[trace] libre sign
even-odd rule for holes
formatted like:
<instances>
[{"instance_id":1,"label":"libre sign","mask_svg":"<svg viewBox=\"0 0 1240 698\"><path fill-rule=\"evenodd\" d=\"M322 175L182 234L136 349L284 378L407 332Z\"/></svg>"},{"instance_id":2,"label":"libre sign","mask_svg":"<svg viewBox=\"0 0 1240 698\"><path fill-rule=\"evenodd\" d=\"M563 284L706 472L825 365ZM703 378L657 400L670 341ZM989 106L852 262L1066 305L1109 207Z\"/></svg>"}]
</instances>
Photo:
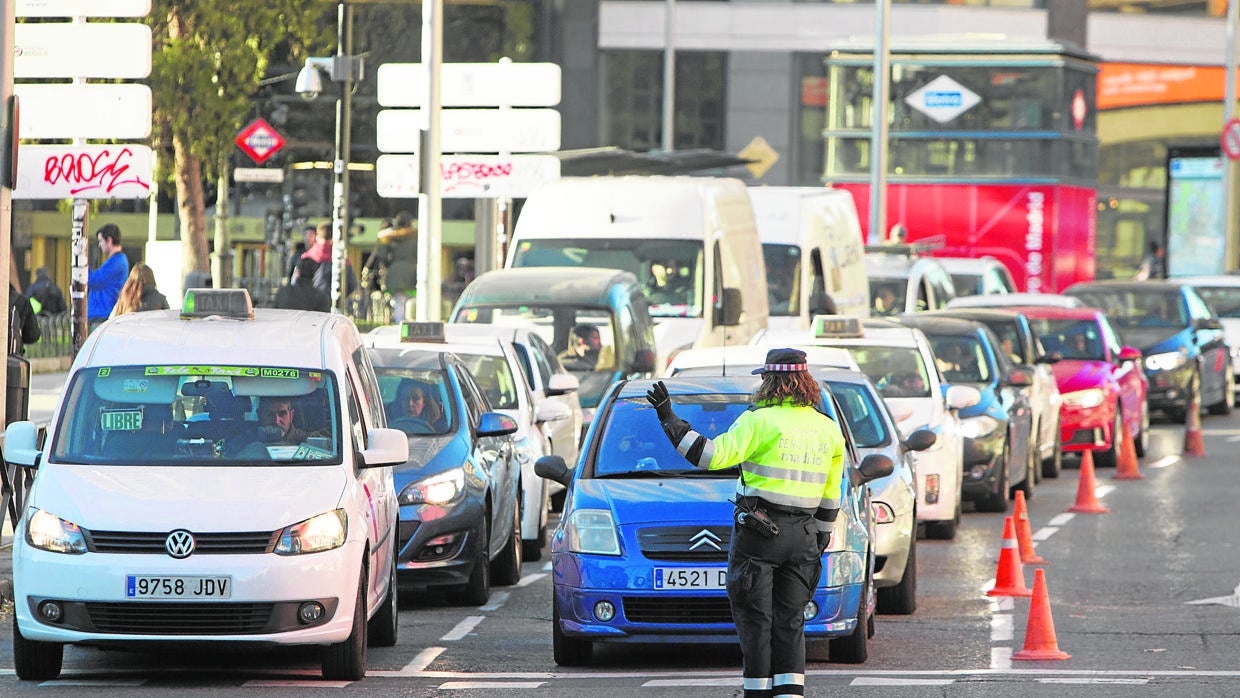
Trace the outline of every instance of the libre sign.
<instances>
[{"instance_id":1,"label":"libre sign","mask_svg":"<svg viewBox=\"0 0 1240 698\"><path fill-rule=\"evenodd\" d=\"M285 140L270 124L260 117L253 121L239 132L235 140L236 145L257 164L262 164L282 148L285 144Z\"/></svg>"}]
</instances>

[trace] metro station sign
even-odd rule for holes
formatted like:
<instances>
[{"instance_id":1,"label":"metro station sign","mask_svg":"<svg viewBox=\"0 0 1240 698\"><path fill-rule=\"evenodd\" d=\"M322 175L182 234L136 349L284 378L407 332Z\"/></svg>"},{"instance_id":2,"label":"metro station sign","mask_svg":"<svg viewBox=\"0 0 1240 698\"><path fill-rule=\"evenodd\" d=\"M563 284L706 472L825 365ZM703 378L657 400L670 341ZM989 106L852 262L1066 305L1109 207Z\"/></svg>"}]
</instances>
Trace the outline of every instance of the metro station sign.
<instances>
[{"instance_id":1,"label":"metro station sign","mask_svg":"<svg viewBox=\"0 0 1240 698\"><path fill-rule=\"evenodd\" d=\"M263 163L285 146L285 140L270 124L260 117L253 121L239 132L235 140L236 145L257 164Z\"/></svg>"},{"instance_id":2,"label":"metro station sign","mask_svg":"<svg viewBox=\"0 0 1240 698\"><path fill-rule=\"evenodd\" d=\"M939 123L948 123L980 103L981 99L978 95L946 75L941 75L905 98L905 103Z\"/></svg>"}]
</instances>

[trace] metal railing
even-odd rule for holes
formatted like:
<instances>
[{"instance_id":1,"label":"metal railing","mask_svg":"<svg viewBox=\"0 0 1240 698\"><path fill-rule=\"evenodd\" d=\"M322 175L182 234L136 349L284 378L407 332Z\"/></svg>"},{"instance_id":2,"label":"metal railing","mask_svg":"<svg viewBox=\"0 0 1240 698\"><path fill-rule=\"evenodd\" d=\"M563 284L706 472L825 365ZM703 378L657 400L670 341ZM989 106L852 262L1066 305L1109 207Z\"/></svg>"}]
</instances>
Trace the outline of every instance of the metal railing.
<instances>
[{"instance_id":1,"label":"metal railing","mask_svg":"<svg viewBox=\"0 0 1240 698\"><path fill-rule=\"evenodd\" d=\"M6 522L14 529L23 510L31 486L35 476L35 469L11 464L4 458L0 466L0 530ZM46 437L46 424L38 426L37 443L42 447ZM3 434L0 434L0 455L3 450Z\"/></svg>"}]
</instances>

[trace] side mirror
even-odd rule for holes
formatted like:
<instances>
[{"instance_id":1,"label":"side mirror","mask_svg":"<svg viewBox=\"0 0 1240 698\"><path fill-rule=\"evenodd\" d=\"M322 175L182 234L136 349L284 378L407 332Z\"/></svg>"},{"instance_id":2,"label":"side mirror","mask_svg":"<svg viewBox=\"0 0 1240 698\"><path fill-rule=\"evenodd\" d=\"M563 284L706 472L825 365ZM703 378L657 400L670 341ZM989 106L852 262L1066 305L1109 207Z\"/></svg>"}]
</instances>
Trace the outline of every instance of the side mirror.
<instances>
[{"instance_id":1,"label":"side mirror","mask_svg":"<svg viewBox=\"0 0 1240 698\"><path fill-rule=\"evenodd\" d=\"M1203 318L1194 321L1194 328L1202 330L1222 330L1222 323L1216 318Z\"/></svg>"},{"instance_id":2,"label":"side mirror","mask_svg":"<svg viewBox=\"0 0 1240 698\"><path fill-rule=\"evenodd\" d=\"M360 451L359 468L368 468L404 465L409 459L409 443L408 436L400 430L389 428L376 428L368 431L368 448Z\"/></svg>"},{"instance_id":3,"label":"side mirror","mask_svg":"<svg viewBox=\"0 0 1240 698\"><path fill-rule=\"evenodd\" d=\"M890 457L877 453L866 456L854 471L860 476L861 482L856 484L862 484L883 477L890 475L894 470L894 463Z\"/></svg>"},{"instance_id":4,"label":"side mirror","mask_svg":"<svg viewBox=\"0 0 1240 698\"><path fill-rule=\"evenodd\" d=\"M1033 381L1031 373L1027 370L1019 368L1013 368L1009 373L1007 379L1008 384L1017 387L1026 387L1032 385Z\"/></svg>"},{"instance_id":5,"label":"side mirror","mask_svg":"<svg viewBox=\"0 0 1240 698\"><path fill-rule=\"evenodd\" d=\"M535 414L535 419L538 423L542 423L560 421L571 418L572 414L570 408L566 405L559 401L544 400L537 406Z\"/></svg>"},{"instance_id":6,"label":"side mirror","mask_svg":"<svg viewBox=\"0 0 1240 698\"><path fill-rule=\"evenodd\" d=\"M654 372L654 354L651 350L645 349L637 351L630 367L630 373L635 374L650 374Z\"/></svg>"},{"instance_id":7,"label":"side mirror","mask_svg":"<svg viewBox=\"0 0 1240 698\"><path fill-rule=\"evenodd\" d=\"M837 309L829 296L824 293L818 293L810 296L808 305L809 307L809 313L811 317L818 315L833 315L837 313Z\"/></svg>"},{"instance_id":8,"label":"side mirror","mask_svg":"<svg viewBox=\"0 0 1240 698\"><path fill-rule=\"evenodd\" d=\"M31 468L37 468L42 457L37 445L38 429L32 421L19 421L8 425L4 433L3 454L4 460L8 463Z\"/></svg>"},{"instance_id":9,"label":"side mirror","mask_svg":"<svg viewBox=\"0 0 1240 698\"><path fill-rule=\"evenodd\" d=\"M477 433L478 437L501 436L508 435L516 432L518 428L517 422L506 414L495 412L488 412L481 415Z\"/></svg>"},{"instance_id":10,"label":"side mirror","mask_svg":"<svg viewBox=\"0 0 1240 698\"><path fill-rule=\"evenodd\" d=\"M952 385L947 388L945 398L948 409L961 409L978 404L981 400L981 394L979 390L971 386L957 385Z\"/></svg>"},{"instance_id":11,"label":"side mirror","mask_svg":"<svg viewBox=\"0 0 1240 698\"><path fill-rule=\"evenodd\" d=\"M1137 348L1129 346L1122 346L1118 354L1118 358L1121 362L1128 361L1134 361L1142 359L1142 352Z\"/></svg>"},{"instance_id":12,"label":"side mirror","mask_svg":"<svg viewBox=\"0 0 1240 698\"><path fill-rule=\"evenodd\" d=\"M932 431L928 429L919 429L911 434L902 443L904 448L911 451L923 451L928 449L934 445L937 441L937 435Z\"/></svg>"},{"instance_id":13,"label":"side mirror","mask_svg":"<svg viewBox=\"0 0 1240 698\"><path fill-rule=\"evenodd\" d=\"M563 458L558 455L549 455L538 458L535 462L534 469L536 474L540 477L551 480L567 487L572 479L573 472L567 466Z\"/></svg>"},{"instance_id":14,"label":"side mirror","mask_svg":"<svg viewBox=\"0 0 1240 698\"><path fill-rule=\"evenodd\" d=\"M724 288L719 302L714 309L714 322L716 326L730 327L739 325L742 308L742 295L740 290L736 288Z\"/></svg>"},{"instance_id":15,"label":"side mirror","mask_svg":"<svg viewBox=\"0 0 1240 698\"><path fill-rule=\"evenodd\" d=\"M580 385L577 377L567 373L557 373L549 377L545 393L548 397L558 396L579 390Z\"/></svg>"}]
</instances>

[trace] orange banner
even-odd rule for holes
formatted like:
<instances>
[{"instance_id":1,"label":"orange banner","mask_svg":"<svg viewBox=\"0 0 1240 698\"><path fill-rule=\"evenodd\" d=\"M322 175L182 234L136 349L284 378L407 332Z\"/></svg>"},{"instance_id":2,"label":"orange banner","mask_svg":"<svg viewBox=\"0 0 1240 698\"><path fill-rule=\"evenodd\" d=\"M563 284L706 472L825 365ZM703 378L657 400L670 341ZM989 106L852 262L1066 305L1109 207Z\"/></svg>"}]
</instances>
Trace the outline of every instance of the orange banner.
<instances>
[{"instance_id":1,"label":"orange banner","mask_svg":"<svg viewBox=\"0 0 1240 698\"><path fill-rule=\"evenodd\" d=\"M1222 67L1208 66L1115 63L1102 63L1097 80L1097 108L1101 110L1148 105L1218 101L1223 101L1226 72Z\"/></svg>"}]
</instances>

